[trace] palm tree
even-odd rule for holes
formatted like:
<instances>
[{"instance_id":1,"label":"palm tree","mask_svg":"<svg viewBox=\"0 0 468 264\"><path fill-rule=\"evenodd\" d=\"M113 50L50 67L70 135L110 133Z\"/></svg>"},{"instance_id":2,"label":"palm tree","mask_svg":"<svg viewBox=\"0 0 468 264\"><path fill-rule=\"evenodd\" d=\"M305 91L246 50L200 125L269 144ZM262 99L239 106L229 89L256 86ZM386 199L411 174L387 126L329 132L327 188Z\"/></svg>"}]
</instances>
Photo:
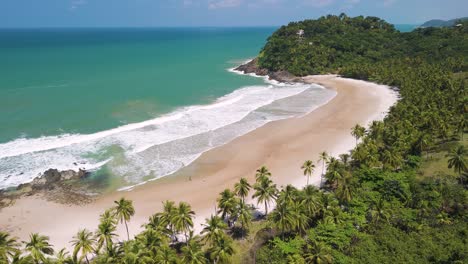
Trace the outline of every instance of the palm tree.
<instances>
[{"instance_id":1,"label":"palm tree","mask_svg":"<svg viewBox=\"0 0 468 264\"><path fill-rule=\"evenodd\" d=\"M224 235L224 230L227 229L227 226L223 219L218 216L213 216L213 214L210 218L205 220L206 222L205 226L201 232L201 234L205 234L204 239L212 244L214 244L214 243L218 236L223 235Z\"/></svg>"},{"instance_id":2,"label":"palm tree","mask_svg":"<svg viewBox=\"0 0 468 264\"><path fill-rule=\"evenodd\" d=\"M111 251L113 243L113 238L117 235L115 234L116 228L116 222L114 219L104 218L101 217L101 221L96 232L97 244L96 252L99 252L104 244L105 244L107 251Z\"/></svg>"},{"instance_id":3,"label":"palm tree","mask_svg":"<svg viewBox=\"0 0 468 264\"><path fill-rule=\"evenodd\" d=\"M155 260L155 263L162 264L174 264L179 263L178 260L177 254L176 253L172 248L167 245L163 245L165 246L160 247L154 260Z\"/></svg>"},{"instance_id":4,"label":"palm tree","mask_svg":"<svg viewBox=\"0 0 468 264\"><path fill-rule=\"evenodd\" d=\"M241 225L242 231L245 235L247 229L250 227L252 220L252 216L251 211L248 205L241 201L239 204L237 211L237 218Z\"/></svg>"},{"instance_id":5,"label":"palm tree","mask_svg":"<svg viewBox=\"0 0 468 264\"><path fill-rule=\"evenodd\" d=\"M309 185L309 179L315 168L315 166L311 160L308 160L304 162L304 163L301 167L301 169L303 169L304 176L308 177L307 178L307 185Z\"/></svg>"},{"instance_id":6,"label":"palm tree","mask_svg":"<svg viewBox=\"0 0 468 264\"><path fill-rule=\"evenodd\" d=\"M217 239L215 243L210 249L210 256L214 263L230 263L231 256L235 253L233 245L232 239L226 235L222 235L217 238Z\"/></svg>"},{"instance_id":7,"label":"palm tree","mask_svg":"<svg viewBox=\"0 0 468 264\"><path fill-rule=\"evenodd\" d=\"M168 239L166 236L159 232L153 229L147 229L141 233L136 237L136 242L137 240L139 244L144 246L145 250L150 251L153 256L156 255L159 249L162 245L168 245Z\"/></svg>"},{"instance_id":8,"label":"palm tree","mask_svg":"<svg viewBox=\"0 0 468 264\"><path fill-rule=\"evenodd\" d=\"M127 222L131 220L129 219L135 214L135 210L133 206L133 202L122 197L120 200L113 202L116 204L114 208L116 216L120 221L121 223L125 223L126 230L127 232L127 237L129 241L129 234Z\"/></svg>"},{"instance_id":9,"label":"palm tree","mask_svg":"<svg viewBox=\"0 0 468 264\"><path fill-rule=\"evenodd\" d=\"M171 239L173 240L177 240L177 238L175 234L176 231L174 227L173 219L177 211L177 209L174 202L172 201L167 201L163 202L163 212L157 214L162 222L161 224L164 224L169 227L169 229L171 233Z\"/></svg>"},{"instance_id":10,"label":"palm tree","mask_svg":"<svg viewBox=\"0 0 468 264\"><path fill-rule=\"evenodd\" d=\"M463 145L460 145L455 148L451 150L451 151L448 155L447 153L448 161L448 167L449 169L453 168L455 172L459 174L463 185L462 173L466 171L467 171L467 162L465 158L468 153L467 152Z\"/></svg>"},{"instance_id":11,"label":"palm tree","mask_svg":"<svg viewBox=\"0 0 468 264\"><path fill-rule=\"evenodd\" d=\"M168 225L167 223L160 214L155 214L149 217L149 222L145 225L143 226L147 229L151 229L159 232L166 235L170 236L172 233L172 231L168 229Z\"/></svg>"},{"instance_id":12,"label":"palm tree","mask_svg":"<svg viewBox=\"0 0 468 264\"><path fill-rule=\"evenodd\" d=\"M235 192L237 196L239 196L242 200L242 202L245 202L245 196L246 198L251 188L251 186L245 178L241 178L239 182L235 184L234 189Z\"/></svg>"},{"instance_id":13,"label":"palm tree","mask_svg":"<svg viewBox=\"0 0 468 264\"><path fill-rule=\"evenodd\" d=\"M307 214L308 212L309 217L312 217L316 215L320 211L322 206L320 197L321 193L320 192L315 186L309 185L304 188L300 198L302 203L304 204Z\"/></svg>"},{"instance_id":14,"label":"palm tree","mask_svg":"<svg viewBox=\"0 0 468 264\"><path fill-rule=\"evenodd\" d=\"M8 261L9 257L13 257L19 250L16 248L20 245L17 242L15 238L10 237L9 233L1 231L0 232L0 263L4 262L8 264Z\"/></svg>"},{"instance_id":15,"label":"palm tree","mask_svg":"<svg viewBox=\"0 0 468 264\"><path fill-rule=\"evenodd\" d=\"M322 179L324 174L325 164L326 163L327 163L329 158L329 154L325 151L322 151L319 155L319 160L318 160L319 162L322 161L322 166L321 181L320 186L322 186Z\"/></svg>"},{"instance_id":16,"label":"palm tree","mask_svg":"<svg viewBox=\"0 0 468 264\"><path fill-rule=\"evenodd\" d=\"M267 177L271 177L271 173L269 171L266 166L262 166L262 167L256 170L256 178L257 182L260 178Z\"/></svg>"},{"instance_id":17,"label":"palm tree","mask_svg":"<svg viewBox=\"0 0 468 264\"><path fill-rule=\"evenodd\" d=\"M187 233L192 227L193 229L193 218L196 212L192 211L192 210L190 205L184 202L180 202L176 212L173 219L175 229L180 232L183 232L186 239L186 243L188 243L188 238Z\"/></svg>"},{"instance_id":18,"label":"palm tree","mask_svg":"<svg viewBox=\"0 0 468 264\"><path fill-rule=\"evenodd\" d=\"M205 264L207 261L204 255L204 253L200 244L200 243L193 239L191 239L186 246L182 247L182 263L193 264Z\"/></svg>"},{"instance_id":19,"label":"palm tree","mask_svg":"<svg viewBox=\"0 0 468 264\"><path fill-rule=\"evenodd\" d=\"M89 264L89 261L87 255L93 252L94 250L93 245L95 241L91 232L85 229L81 229L74 237L74 240L71 242L74 247L73 255L73 259L75 260L79 259L76 257L81 250L81 257L79 260L80 263L83 258L85 258L87 263Z\"/></svg>"},{"instance_id":20,"label":"palm tree","mask_svg":"<svg viewBox=\"0 0 468 264\"><path fill-rule=\"evenodd\" d=\"M337 198L341 200L340 201L344 203L348 203L352 199L353 187L353 179L351 175L346 175L348 176L341 177L337 182L337 186L338 186L335 193L336 193Z\"/></svg>"},{"instance_id":21,"label":"palm tree","mask_svg":"<svg viewBox=\"0 0 468 264\"><path fill-rule=\"evenodd\" d=\"M235 193L228 189L225 189L224 191L220 193L220 197L217 199L218 205L218 212L216 213L221 213L221 215L222 219L226 220L227 218L228 222L228 225L231 226L231 224L230 219L235 212L238 203L238 199L236 199Z\"/></svg>"},{"instance_id":22,"label":"palm tree","mask_svg":"<svg viewBox=\"0 0 468 264\"><path fill-rule=\"evenodd\" d=\"M391 148L383 151L382 156L383 167L395 170L398 169L399 166L401 166L403 159L399 153L393 148Z\"/></svg>"},{"instance_id":23,"label":"palm tree","mask_svg":"<svg viewBox=\"0 0 468 264\"><path fill-rule=\"evenodd\" d=\"M358 140L364 136L366 131L364 127L363 127L358 124L356 124L352 129L351 133L352 135L356 140L356 147L357 145Z\"/></svg>"},{"instance_id":24,"label":"palm tree","mask_svg":"<svg viewBox=\"0 0 468 264\"><path fill-rule=\"evenodd\" d=\"M263 177L254 185L255 194L251 197L253 198L257 198L257 204L260 203L264 203L265 209L265 215L269 214L268 213L268 205L271 201L275 199L277 195L277 191L276 186L269 178Z\"/></svg>"},{"instance_id":25,"label":"palm tree","mask_svg":"<svg viewBox=\"0 0 468 264\"><path fill-rule=\"evenodd\" d=\"M53 263L58 264L68 264L72 262L72 258L69 255L68 251L64 248L57 252L55 262Z\"/></svg>"},{"instance_id":26,"label":"palm tree","mask_svg":"<svg viewBox=\"0 0 468 264\"><path fill-rule=\"evenodd\" d=\"M306 250L305 259L307 263L316 264L328 264L333 263L333 258L330 253L330 249L323 244L319 242L315 241L310 241L309 239L309 243L307 245Z\"/></svg>"},{"instance_id":27,"label":"palm tree","mask_svg":"<svg viewBox=\"0 0 468 264\"><path fill-rule=\"evenodd\" d=\"M284 237L285 232L292 230L294 227L295 216L293 212L290 210L291 206L284 202L282 202L277 204L277 206L273 211L270 216L270 219L277 228L281 230L281 233L284 239Z\"/></svg>"},{"instance_id":28,"label":"palm tree","mask_svg":"<svg viewBox=\"0 0 468 264\"><path fill-rule=\"evenodd\" d=\"M29 238L30 238L28 242L24 241L23 242L25 245L25 249L30 253L31 257L36 264L37 262L37 264L46 260L46 255L53 255L54 251L52 247L53 246L49 244L49 237L47 236L43 236L37 233L32 233Z\"/></svg>"}]
</instances>

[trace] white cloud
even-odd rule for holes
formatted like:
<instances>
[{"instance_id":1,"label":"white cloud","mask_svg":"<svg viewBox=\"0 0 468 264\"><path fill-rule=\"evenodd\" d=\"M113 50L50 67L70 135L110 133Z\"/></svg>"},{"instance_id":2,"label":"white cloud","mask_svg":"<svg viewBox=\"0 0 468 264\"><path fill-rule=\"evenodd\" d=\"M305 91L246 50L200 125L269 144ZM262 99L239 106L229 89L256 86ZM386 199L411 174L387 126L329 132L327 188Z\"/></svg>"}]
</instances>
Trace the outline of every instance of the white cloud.
<instances>
[{"instance_id":1,"label":"white cloud","mask_svg":"<svg viewBox=\"0 0 468 264\"><path fill-rule=\"evenodd\" d=\"M72 0L71 2L70 9L73 10L74 10L88 3L87 2L86 0Z\"/></svg>"},{"instance_id":2,"label":"white cloud","mask_svg":"<svg viewBox=\"0 0 468 264\"><path fill-rule=\"evenodd\" d=\"M397 0L384 0L383 3L384 6L387 7L388 7L394 4Z\"/></svg>"},{"instance_id":3,"label":"white cloud","mask_svg":"<svg viewBox=\"0 0 468 264\"><path fill-rule=\"evenodd\" d=\"M324 7L330 5L334 3L334 0L304 0L303 4L308 5L315 7Z\"/></svg>"},{"instance_id":4,"label":"white cloud","mask_svg":"<svg viewBox=\"0 0 468 264\"><path fill-rule=\"evenodd\" d=\"M237 7L241 5L242 1L243 0L211 0L208 5L209 9L228 8Z\"/></svg>"}]
</instances>

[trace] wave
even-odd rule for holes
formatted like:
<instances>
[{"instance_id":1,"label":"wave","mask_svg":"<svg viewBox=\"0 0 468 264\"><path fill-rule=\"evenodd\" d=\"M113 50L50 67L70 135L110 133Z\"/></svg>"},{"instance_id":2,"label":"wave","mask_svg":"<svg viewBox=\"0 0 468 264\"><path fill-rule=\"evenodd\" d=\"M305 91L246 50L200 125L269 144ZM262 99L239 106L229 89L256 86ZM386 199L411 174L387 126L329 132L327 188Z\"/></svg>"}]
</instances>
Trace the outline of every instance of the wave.
<instances>
[{"instance_id":1,"label":"wave","mask_svg":"<svg viewBox=\"0 0 468 264\"><path fill-rule=\"evenodd\" d=\"M0 145L0 188L6 188L30 181L49 168L55 168L61 170L82 168L88 170L96 169L104 166L114 175L122 178L130 185L138 184L150 179L156 179L174 172L192 162L204 152L208 150L226 143L271 121L302 115L307 113L334 97L336 93L317 85L299 84L283 84L270 82L265 85L243 87L218 99L211 104L185 107L168 114L147 121L125 125L112 129L91 134L66 134L36 138L20 138Z\"/></svg>"}]
</instances>

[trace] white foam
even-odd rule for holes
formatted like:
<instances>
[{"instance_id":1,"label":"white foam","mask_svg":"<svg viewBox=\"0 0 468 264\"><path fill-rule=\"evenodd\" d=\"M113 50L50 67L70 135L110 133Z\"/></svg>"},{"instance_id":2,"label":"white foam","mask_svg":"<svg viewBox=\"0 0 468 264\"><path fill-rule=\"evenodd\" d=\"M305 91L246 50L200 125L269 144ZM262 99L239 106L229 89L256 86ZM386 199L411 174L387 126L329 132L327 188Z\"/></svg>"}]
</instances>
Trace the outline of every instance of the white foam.
<instances>
[{"instance_id":1,"label":"white foam","mask_svg":"<svg viewBox=\"0 0 468 264\"><path fill-rule=\"evenodd\" d=\"M0 188L13 186L30 181L49 168L66 169L97 169L105 164L113 174L124 178L130 185L140 184L149 178L155 179L174 172L192 162L207 150L222 145L271 121L305 114L335 96L334 92L315 85L301 84L281 84L267 80L268 84L264 85L244 87L220 98L211 104L185 107L163 116L142 122L126 125L92 134L67 134L36 138L20 138L0 145Z\"/></svg>"}]
</instances>

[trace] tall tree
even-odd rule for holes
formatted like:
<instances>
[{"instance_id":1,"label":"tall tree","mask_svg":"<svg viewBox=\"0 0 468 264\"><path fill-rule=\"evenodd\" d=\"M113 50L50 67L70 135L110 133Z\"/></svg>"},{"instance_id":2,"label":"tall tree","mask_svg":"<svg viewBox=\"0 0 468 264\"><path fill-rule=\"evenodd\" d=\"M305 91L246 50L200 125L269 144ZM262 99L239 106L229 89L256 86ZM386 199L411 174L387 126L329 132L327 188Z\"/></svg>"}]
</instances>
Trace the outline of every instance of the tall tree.
<instances>
[{"instance_id":1,"label":"tall tree","mask_svg":"<svg viewBox=\"0 0 468 264\"><path fill-rule=\"evenodd\" d=\"M215 243L209 250L210 254L210 258L215 262L213 263L230 263L231 258L232 256L235 252L233 245L232 239L226 235L222 235L217 238L217 239Z\"/></svg>"},{"instance_id":2,"label":"tall tree","mask_svg":"<svg viewBox=\"0 0 468 264\"><path fill-rule=\"evenodd\" d=\"M129 235L128 225L127 222L131 220L129 219L135 214L135 210L133 206L133 202L122 197L120 200L113 202L116 204L114 208L115 213L120 222L125 224L126 229L127 233L127 239L130 240Z\"/></svg>"},{"instance_id":3,"label":"tall tree","mask_svg":"<svg viewBox=\"0 0 468 264\"><path fill-rule=\"evenodd\" d=\"M307 185L309 185L309 179L315 168L315 166L311 160L306 160L301 167L302 171L303 169L304 176L308 177L307 178Z\"/></svg>"},{"instance_id":4,"label":"tall tree","mask_svg":"<svg viewBox=\"0 0 468 264\"><path fill-rule=\"evenodd\" d=\"M462 173L467 171L467 164L466 157L468 153L464 146L463 145L459 145L451 150L447 155L448 159L448 168L453 168L455 172L459 174L461 179L463 184L463 180Z\"/></svg>"},{"instance_id":5,"label":"tall tree","mask_svg":"<svg viewBox=\"0 0 468 264\"><path fill-rule=\"evenodd\" d=\"M275 199L277 195L277 191L276 186L270 179L266 177L263 177L258 180L254 186L254 188L255 192L252 197L257 199L257 203L264 203L265 209L265 215L269 214L268 213L268 204Z\"/></svg>"},{"instance_id":6,"label":"tall tree","mask_svg":"<svg viewBox=\"0 0 468 264\"><path fill-rule=\"evenodd\" d=\"M363 127L358 124L357 124L352 128L351 133L351 134L356 140L356 147L357 145L358 140L364 136L366 131L364 127Z\"/></svg>"},{"instance_id":7,"label":"tall tree","mask_svg":"<svg viewBox=\"0 0 468 264\"><path fill-rule=\"evenodd\" d=\"M249 192L251 188L251 186L245 178L241 178L239 182L235 184L234 189L235 192L237 196L239 196L242 200L242 202L245 202L245 197L247 197Z\"/></svg>"},{"instance_id":8,"label":"tall tree","mask_svg":"<svg viewBox=\"0 0 468 264\"><path fill-rule=\"evenodd\" d=\"M231 219L235 211L238 204L238 200L235 195L235 193L228 189L225 189L224 191L220 193L220 197L217 199L218 205L218 213L221 213L221 216L223 219L228 221L228 225L231 226Z\"/></svg>"},{"instance_id":9,"label":"tall tree","mask_svg":"<svg viewBox=\"0 0 468 264\"><path fill-rule=\"evenodd\" d=\"M97 252L99 252L105 244L106 249L108 252L112 250L113 242L113 238L117 236L115 233L116 229L116 220L112 218L101 217L101 220L95 233L97 241L96 253Z\"/></svg>"},{"instance_id":10,"label":"tall tree","mask_svg":"<svg viewBox=\"0 0 468 264\"><path fill-rule=\"evenodd\" d=\"M182 247L182 263L191 264L205 264L207 261L203 252L202 247L199 242L193 239L191 239L186 246Z\"/></svg>"},{"instance_id":11,"label":"tall tree","mask_svg":"<svg viewBox=\"0 0 468 264\"><path fill-rule=\"evenodd\" d=\"M318 159L319 163L321 160L322 164L322 168L321 179L320 186L322 186L322 182L324 174L325 166L325 165L328 161L329 157L329 155L326 151L322 151L319 155L319 161Z\"/></svg>"},{"instance_id":12,"label":"tall tree","mask_svg":"<svg viewBox=\"0 0 468 264\"><path fill-rule=\"evenodd\" d=\"M184 202L180 202L176 212L173 219L174 225L176 230L183 233L185 237L187 245L188 243L188 239L187 232L189 232L193 226L193 217L195 216L195 212L193 211L192 210L190 205Z\"/></svg>"},{"instance_id":13,"label":"tall tree","mask_svg":"<svg viewBox=\"0 0 468 264\"><path fill-rule=\"evenodd\" d=\"M267 177L271 177L271 173L266 166L262 166L262 167L256 170L256 178L257 182L260 178Z\"/></svg>"},{"instance_id":14,"label":"tall tree","mask_svg":"<svg viewBox=\"0 0 468 264\"><path fill-rule=\"evenodd\" d=\"M46 255L53 255L54 251L52 246L49 242L49 238L48 236L44 236L37 233L32 233L29 237L29 241L22 241L25 245L25 249L29 252L32 259L33 259L34 263L38 264L41 262L45 262L46 260Z\"/></svg>"},{"instance_id":15,"label":"tall tree","mask_svg":"<svg viewBox=\"0 0 468 264\"><path fill-rule=\"evenodd\" d=\"M74 236L72 241L71 242L74 248L73 255L73 259L79 261L77 262L81 262L83 258L87 260L85 261L89 264L88 254L91 254L94 250L94 249L93 245L95 241L91 232L85 229L82 229ZM81 250L81 257L78 259L78 254Z\"/></svg>"},{"instance_id":16,"label":"tall tree","mask_svg":"<svg viewBox=\"0 0 468 264\"><path fill-rule=\"evenodd\" d=\"M9 233L1 231L0 232L0 263L5 262L3 263L8 263L9 258L14 256L19 251L17 247L20 245L17 243L16 238L11 237Z\"/></svg>"},{"instance_id":17,"label":"tall tree","mask_svg":"<svg viewBox=\"0 0 468 264\"><path fill-rule=\"evenodd\" d=\"M210 218L205 220L206 222L202 231L201 234L206 235L202 238L210 244L214 244L218 236L223 235L224 235L224 232L227 228L227 226L223 219L218 216L213 216L213 214Z\"/></svg>"}]
</instances>

